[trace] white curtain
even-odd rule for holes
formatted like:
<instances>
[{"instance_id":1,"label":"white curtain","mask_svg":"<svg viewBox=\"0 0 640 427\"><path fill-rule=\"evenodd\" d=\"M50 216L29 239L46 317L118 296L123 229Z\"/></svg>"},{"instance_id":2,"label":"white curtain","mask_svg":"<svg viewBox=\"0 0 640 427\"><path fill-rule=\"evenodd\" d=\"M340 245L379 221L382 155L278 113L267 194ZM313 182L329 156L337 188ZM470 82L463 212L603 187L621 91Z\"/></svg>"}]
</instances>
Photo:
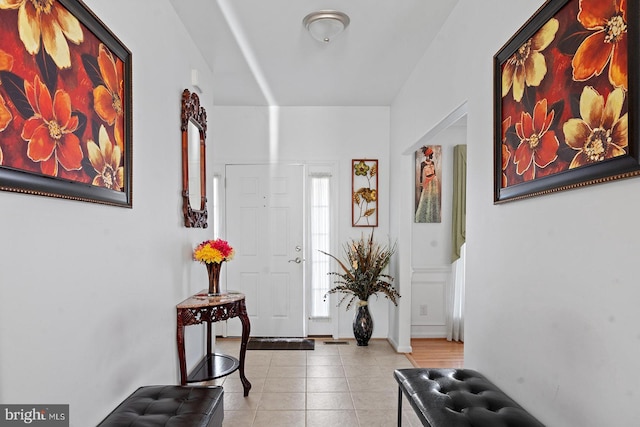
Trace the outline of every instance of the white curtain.
<instances>
[{"instance_id":1,"label":"white curtain","mask_svg":"<svg viewBox=\"0 0 640 427\"><path fill-rule=\"evenodd\" d=\"M460 257L452 264L453 268L453 272L451 282L448 291L446 312L447 340L452 341L464 341L464 316L465 282L465 271L466 249L466 244L462 244L460 251Z\"/></svg>"}]
</instances>

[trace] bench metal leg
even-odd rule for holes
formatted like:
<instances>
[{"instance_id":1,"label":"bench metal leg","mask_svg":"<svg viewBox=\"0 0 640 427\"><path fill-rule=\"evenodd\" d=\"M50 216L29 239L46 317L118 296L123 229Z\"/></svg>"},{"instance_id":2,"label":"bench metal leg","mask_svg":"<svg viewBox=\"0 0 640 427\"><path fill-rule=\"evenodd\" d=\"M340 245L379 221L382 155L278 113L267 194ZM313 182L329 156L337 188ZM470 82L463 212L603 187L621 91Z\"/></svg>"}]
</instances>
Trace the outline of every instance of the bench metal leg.
<instances>
[{"instance_id":1,"label":"bench metal leg","mask_svg":"<svg viewBox=\"0 0 640 427\"><path fill-rule=\"evenodd\" d=\"M402 391L400 387L399 386L398 393L398 414L397 423L398 427L401 427L402 421Z\"/></svg>"}]
</instances>

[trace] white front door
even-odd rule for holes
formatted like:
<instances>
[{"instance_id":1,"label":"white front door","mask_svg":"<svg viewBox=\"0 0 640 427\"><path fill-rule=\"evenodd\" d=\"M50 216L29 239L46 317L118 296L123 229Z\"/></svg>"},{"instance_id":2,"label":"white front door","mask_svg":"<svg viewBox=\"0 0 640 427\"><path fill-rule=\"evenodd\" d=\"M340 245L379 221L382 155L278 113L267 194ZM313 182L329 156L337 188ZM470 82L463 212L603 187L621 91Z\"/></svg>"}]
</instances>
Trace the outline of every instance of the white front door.
<instances>
[{"instance_id":1,"label":"white front door","mask_svg":"<svg viewBox=\"0 0 640 427\"><path fill-rule=\"evenodd\" d=\"M304 273L303 240L304 174L302 165L226 165L226 237L235 250L235 258L226 264L227 272L227 288L244 293L251 324L251 337L305 337L304 306ZM227 334L231 336L241 335L240 322L229 322Z\"/></svg>"}]
</instances>

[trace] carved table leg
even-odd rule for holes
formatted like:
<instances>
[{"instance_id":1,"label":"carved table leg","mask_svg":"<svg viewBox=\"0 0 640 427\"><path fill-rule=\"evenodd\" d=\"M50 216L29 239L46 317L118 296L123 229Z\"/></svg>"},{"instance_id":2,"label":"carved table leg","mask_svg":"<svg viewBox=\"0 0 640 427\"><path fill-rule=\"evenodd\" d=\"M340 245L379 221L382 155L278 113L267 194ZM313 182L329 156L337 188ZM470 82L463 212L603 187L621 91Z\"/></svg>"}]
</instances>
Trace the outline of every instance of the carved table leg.
<instances>
[{"instance_id":1,"label":"carved table leg","mask_svg":"<svg viewBox=\"0 0 640 427\"><path fill-rule=\"evenodd\" d=\"M185 354L184 339L184 325L182 317L182 311L178 308L177 319L177 341L178 355L179 359L180 377L181 385L187 385L187 371Z\"/></svg>"},{"instance_id":2,"label":"carved table leg","mask_svg":"<svg viewBox=\"0 0 640 427\"><path fill-rule=\"evenodd\" d=\"M242 325L242 336L240 352L239 365L239 372L241 381L243 385L244 391L244 396L247 397L252 386L248 380L245 375L245 360L247 345L250 333L250 323L249 318L247 314L245 302L243 299L240 303L240 310L239 317L241 321Z\"/></svg>"}]
</instances>

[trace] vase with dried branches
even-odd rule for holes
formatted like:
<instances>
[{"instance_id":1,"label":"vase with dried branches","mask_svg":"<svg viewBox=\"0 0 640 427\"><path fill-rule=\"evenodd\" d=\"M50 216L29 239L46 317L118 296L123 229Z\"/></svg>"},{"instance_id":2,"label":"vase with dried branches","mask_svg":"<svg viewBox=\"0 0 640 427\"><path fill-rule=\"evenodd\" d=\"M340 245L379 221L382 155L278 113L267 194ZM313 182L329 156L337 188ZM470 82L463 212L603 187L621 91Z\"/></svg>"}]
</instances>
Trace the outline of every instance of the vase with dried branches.
<instances>
[{"instance_id":1,"label":"vase with dried branches","mask_svg":"<svg viewBox=\"0 0 640 427\"><path fill-rule=\"evenodd\" d=\"M328 294L339 293L344 294L338 302L338 306L347 301L347 310L357 301L357 306L353 326L355 337L359 346L367 346L373 331L373 322L368 307L368 301L371 296L381 293L395 305L400 295L392 284L394 278L384 272L397 248L396 244L389 246L374 241L373 230L369 237L362 236L358 239L353 239L343 246L344 258L340 259L332 254L322 251L321 252L335 260L342 270L338 272L330 272L329 274L339 277L334 282L336 286L329 290Z\"/></svg>"}]
</instances>

